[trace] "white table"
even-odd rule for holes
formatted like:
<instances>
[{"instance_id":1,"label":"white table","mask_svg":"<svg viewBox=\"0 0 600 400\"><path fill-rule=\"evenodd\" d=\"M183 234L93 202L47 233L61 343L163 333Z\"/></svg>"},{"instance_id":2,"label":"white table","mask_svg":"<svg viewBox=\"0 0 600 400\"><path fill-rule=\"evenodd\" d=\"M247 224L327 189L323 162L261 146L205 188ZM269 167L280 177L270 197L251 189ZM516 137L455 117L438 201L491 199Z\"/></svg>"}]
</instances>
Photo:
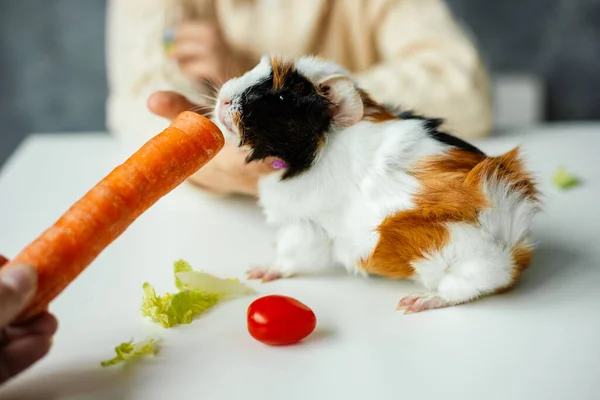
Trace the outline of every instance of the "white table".
<instances>
[{"instance_id":1,"label":"white table","mask_svg":"<svg viewBox=\"0 0 600 400\"><path fill-rule=\"evenodd\" d=\"M264 227L262 217L251 200L213 198L183 184L144 215L59 297L51 309L60 317L60 328L49 356L0 391L1 399L289 399L564 399L600 399L600 213L597 208L600 196L600 125L559 125L501 137L480 144L484 150L498 154L521 142L546 194L546 211L535 221L535 238L540 242L534 264L513 292L462 306L406 316L394 310L397 300L418 288L408 283L337 275L279 281L265 285L251 284L263 295L276 292L293 296L313 307L318 319L318 330L301 346L272 349L253 340L246 331L245 312L253 296L225 303L188 325L166 330L139 316L143 281L154 284L159 292L173 290L171 262L182 257L198 268L222 276L242 277L248 265L268 260L272 254L272 231ZM128 151L108 137L101 135L32 136L19 149L0 174L0 251L11 256L51 224L62 212L126 156ZM129 369L99 367L99 361L113 356L113 346L134 337L138 340L153 333L163 339L160 355ZM549 182L557 165L562 164L585 180L582 186L566 192L557 192Z\"/></svg>"}]
</instances>

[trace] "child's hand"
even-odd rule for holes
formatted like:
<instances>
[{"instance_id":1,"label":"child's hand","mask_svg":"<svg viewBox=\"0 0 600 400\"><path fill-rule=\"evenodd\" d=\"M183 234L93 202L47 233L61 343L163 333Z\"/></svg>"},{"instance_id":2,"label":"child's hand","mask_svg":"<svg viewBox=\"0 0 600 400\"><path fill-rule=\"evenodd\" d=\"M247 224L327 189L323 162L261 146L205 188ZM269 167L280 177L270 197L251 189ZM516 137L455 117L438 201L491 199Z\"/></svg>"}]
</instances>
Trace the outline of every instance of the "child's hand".
<instances>
[{"instance_id":1,"label":"child's hand","mask_svg":"<svg viewBox=\"0 0 600 400\"><path fill-rule=\"evenodd\" d=\"M37 277L35 269L29 266L19 265L0 269L0 385L28 368L47 354L51 346L53 336L57 329L57 321L52 315L46 312L23 324L18 325L11 323L26 306L35 293L37 285ZM7 261L4 257L0 256L0 267Z\"/></svg>"},{"instance_id":2,"label":"child's hand","mask_svg":"<svg viewBox=\"0 0 600 400\"><path fill-rule=\"evenodd\" d=\"M182 72L192 79L200 81L207 80L219 85L228 79L226 72L226 61L229 54L227 46L224 43L217 27L214 23L208 22L194 22L192 23L185 23L177 27L170 55L176 60Z\"/></svg>"},{"instance_id":3,"label":"child's hand","mask_svg":"<svg viewBox=\"0 0 600 400\"><path fill-rule=\"evenodd\" d=\"M245 159L248 154L228 142L223 149L207 164L203 168L190 178L190 181L211 192L218 194L240 194L254 196L258 196L258 181L260 177L274 170L269 161L246 164ZM194 108L194 104L183 96L173 92L156 92L148 99L148 107L156 115L172 120L181 112Z\"/></svg>"}]
</instances>

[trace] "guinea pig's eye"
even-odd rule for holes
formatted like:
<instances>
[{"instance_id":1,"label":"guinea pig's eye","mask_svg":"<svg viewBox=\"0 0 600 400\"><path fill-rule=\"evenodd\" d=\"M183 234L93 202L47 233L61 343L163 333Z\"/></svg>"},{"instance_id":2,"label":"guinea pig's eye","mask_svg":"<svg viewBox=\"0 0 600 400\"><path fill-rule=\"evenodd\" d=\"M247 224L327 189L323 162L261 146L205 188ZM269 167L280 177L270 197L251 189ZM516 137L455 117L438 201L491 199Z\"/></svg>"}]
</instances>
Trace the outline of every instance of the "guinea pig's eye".
<instances>
[{"instance_id":1,"label":"guinea pig's eye","mask_svg":"<svg viewBox=\"0 0 600 400\"><path fill-rule=\"evenodd\" d=\"M283 95L279 95L279 98L282 102L284 100L284 96Z\"/></svg>"}]
</instances>

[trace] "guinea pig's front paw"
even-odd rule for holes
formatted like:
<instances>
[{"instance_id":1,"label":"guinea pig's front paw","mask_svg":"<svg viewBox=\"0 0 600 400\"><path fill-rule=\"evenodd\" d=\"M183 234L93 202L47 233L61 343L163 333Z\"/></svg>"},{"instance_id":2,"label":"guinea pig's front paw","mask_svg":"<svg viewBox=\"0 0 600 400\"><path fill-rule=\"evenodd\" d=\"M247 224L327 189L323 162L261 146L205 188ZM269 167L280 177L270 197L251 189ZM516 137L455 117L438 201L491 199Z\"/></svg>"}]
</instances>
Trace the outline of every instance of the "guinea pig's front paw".
<instances>
[{"instance_id":1,"label":"guinea pig's front paw","mask_svg":"<svg viewBox=\"0 0 600 400\"><path fill-rule=\"evenodd\" d=\"M400 300L397 306L397 310L404 309L406 314L419 312L434 309L443 308L453 305L436 294L420 293L416 293L405 297Z\"/></svg>"},{"instance_id":2,"label":"guinea pig's front paw","mask_svg":"<svg viewBox=\"0 0 600 400\"><path fill-rule=\"evenodd\" d=\"M283 272L276 269L272 269L260 266L255 266L248 270L246 273L247 278L252 280L256 280L261 279L263 283L291 276L291 275L282 273Z\"/></svg>"}]
</instances>

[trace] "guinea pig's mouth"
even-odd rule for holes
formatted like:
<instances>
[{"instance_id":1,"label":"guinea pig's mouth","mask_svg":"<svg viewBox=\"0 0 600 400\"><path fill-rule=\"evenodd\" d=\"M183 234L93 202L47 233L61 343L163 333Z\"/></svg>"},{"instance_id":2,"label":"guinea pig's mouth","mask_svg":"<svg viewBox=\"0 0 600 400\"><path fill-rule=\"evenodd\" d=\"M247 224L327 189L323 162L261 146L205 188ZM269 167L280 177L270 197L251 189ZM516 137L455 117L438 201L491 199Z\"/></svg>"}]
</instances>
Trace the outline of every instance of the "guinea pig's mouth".
<instances>
[{"instance_id":1,"label":"guinea pig's mouth","mask_svg":"<svg viewBox=\"0 0 600 400\"><path fill-rule=\"evenodd\" d=\"M231 136L240 136L238 132L238 130L234 123L233 119L233 115L230 113L219 113L218 118L219 122L224 126L230 135Z\"/></svg>"},{"instance_id":2,"label":"guinea pig's mouth","mask_svg":"<svg viewBox=\"0 0 600 400\"><path fill-rule=\"evenodd\" d=\"M225 127L229 132L233 134L235 131L235 129L233 125L233 121L229 118L223 118L221 121Z\"/></svg>"},{"instance_id":3,"label":"guinea pig's mouth","mask_svg":"<svg viewBox=\"0 0 600 400\"><path fill-rule=\"evenodd\" d=\"M214 114L217 123L224 132L223 132L227 138L232 139L241 138L241 132L239 127L240 113L237 106L233 104L232 99L220 99L217 103Z\"/></svg>"}]
</instances>

